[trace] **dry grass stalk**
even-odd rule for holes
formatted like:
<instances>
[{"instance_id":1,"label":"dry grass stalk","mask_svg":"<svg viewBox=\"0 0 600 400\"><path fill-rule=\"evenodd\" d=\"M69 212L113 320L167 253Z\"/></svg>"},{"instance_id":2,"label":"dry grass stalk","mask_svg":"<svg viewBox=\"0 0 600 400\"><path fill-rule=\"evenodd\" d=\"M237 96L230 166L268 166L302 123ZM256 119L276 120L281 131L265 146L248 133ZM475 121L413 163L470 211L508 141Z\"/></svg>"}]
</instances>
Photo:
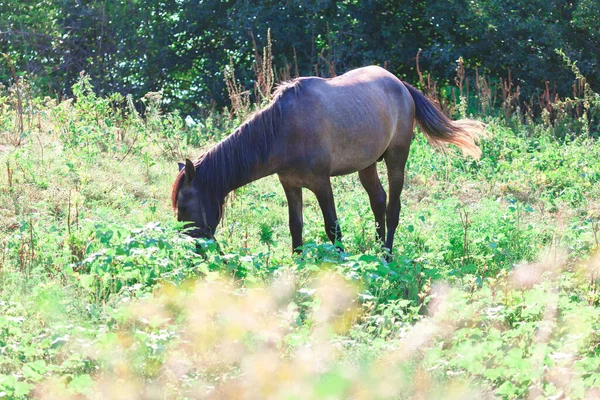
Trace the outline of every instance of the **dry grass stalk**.
<instances>
[{"instance_id":1,"label":"dry grass stalk","mask_svg":"<svg viewBox=\"0 0 600 400\"><path fill-rule=\"evenodd\" d=\"M8 54L2 53L1 54L7 61L11 70L12 75L14 82L16 93L17 98L16 113L16 117L17 135L12 138L11 143L14 146L20 146L22 142L22 138L24 130L22 98L19 77L17 76L15 68L11 58Z\"/></svg>"},{"instance_id":2,"label":"dry grass stalk","mask_svg":"<svg viewBox=\"0 0 600 400\"><path fill-rule=\"evenodd\" d=\"M481 113L486 114L491 110L494 103L495 105L495 96L492 95L492 86L489 78L479 74L479 70L478 67L475 67L475 82L478 100L480 108Z\"/></svg>"},{"instance_id":3,"label":"dry grass stalk","mask_svg":"<svg viewBox=\"0 0 600 400\"><path fill-rule=\"evenodd\" d=\"M249 112L250 99L249 98L249 92L244 90L243 85L237 82L234 72L234 66L233 59L230 57L230 65L224 70L224 74L226 86L231 105L230 116L236 115L242 118Z\"/></svg>"},{"instance_id":4,"label":"dry grass stalk","mask_svg":"<svg viewBox=\"0 0 600 400\"><path fill-rule=\"evenodd\" d=\"M500 78L500 83L502 91L502 108L504 112L507 121L511 116L515 108L518 104L520 96L520 86L517 85L515 89L513 90L514 85L510 69L508 71L508 76L506 79Z\"/></svg>"},{"instance_id":5,"label":"dry grass stalk","mask_svg":"<svg viewBox=\"0 0 600 400\"><path fill-rule=\"evenodd\" d=\"M257 100L261 104L269 101L275 82L275 75L272 60L272 44L270 28L267 31L267 45L263 48L262 57L259 53L254 36L251 31L250 31L254 48L255 56L254 71L256 76L255 89Z\"/></svg>"},{"instance_id":6,"label":"dry grass stalk","mask_svg":"<svg viewBox=\"0 0 600 400\"><path fill-rule=\"evenodd\" d=\"M427 96L431 100L438 105L441 110L447 115L452 115L454 112L454 108L455 104L449 101L445 101L440 97L438 89L437 84L432 78L430 73L427 73L425 80L421 71L420 66L419 59L422 51L420 48L415 58L416 66L417 73L419 77L419 84L420 88Z\"/></svg>"}]
</instances>

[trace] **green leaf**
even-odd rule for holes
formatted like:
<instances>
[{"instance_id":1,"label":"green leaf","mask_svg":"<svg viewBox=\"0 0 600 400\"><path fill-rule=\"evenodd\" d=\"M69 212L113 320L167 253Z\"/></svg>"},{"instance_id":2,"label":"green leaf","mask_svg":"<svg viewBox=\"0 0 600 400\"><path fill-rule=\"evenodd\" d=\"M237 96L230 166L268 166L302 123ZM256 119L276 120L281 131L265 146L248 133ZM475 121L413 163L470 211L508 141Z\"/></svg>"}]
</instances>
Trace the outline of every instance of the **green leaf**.
<instances>
[{"instance_id":1,"label":"green leaf","mask_svg":"<svg viewBox=\"0 0 600 400\"><path fill-rule=\"evenodd\" d=\"M79 275L79 280L82 285L85 289L91 289L93 285L95 280L95 276L90 274L86 274L82 275Z\"/></svg>"},{"instance_id":2,"label":"green leaf","mask_svg":"<svg viewBox=\"0 0 600 400\"><path fill-rule=\"evenodd\" d=\"M47 370L46 364L44 360L38 360L27 364L23 366L22 372L24 377L31 379L36 381L42 379L43 375Z\"/></svg>"},{"instance_id":3,"label":"green leaf","mask_svg":"<svg viewBox=\"0 0 600 400\"><path fill-rule=\"evenodd\" d=\"M68 384L68 388L69 392L74 393L81 394L85 394L92 395L93 391L94 382L90 375L86 374L82 374L84 375L79 375L72 379L70 383Z\"/></svg>"},{"instance_id":4,"label":"green leaf","mask_svg":"<svg viewBox=\"0 0 600 400\"><path fill-rule=\"evenodd\" d=\"M315 393L317 398L341 398L345 397L344 393L351 383L350 381L342 376L338 373L333 372L327 374L321 378L316 387Z\"/></svg>"},{"instance_id":5,"label":"green leaf","mask_svg":"<svg viewBox=\"0 0 600 400\"><path fill-rule=\"evenodd\" d=\"M21 382L19 381L14 383L13 387L14 391L14 397L20 397L28 395L30 392L34 387L34 385L25 382Z\"/></svg>"}]
</instances>

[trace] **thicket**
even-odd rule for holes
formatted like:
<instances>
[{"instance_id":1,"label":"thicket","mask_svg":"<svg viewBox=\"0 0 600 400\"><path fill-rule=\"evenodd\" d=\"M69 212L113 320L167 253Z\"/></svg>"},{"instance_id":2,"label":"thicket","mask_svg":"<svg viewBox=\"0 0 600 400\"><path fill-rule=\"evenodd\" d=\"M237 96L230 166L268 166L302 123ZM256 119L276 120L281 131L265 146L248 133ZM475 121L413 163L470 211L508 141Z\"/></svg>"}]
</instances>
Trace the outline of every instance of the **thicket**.
<instances>
[{"instance_id":1,"label":"thicket","mask_svg":"<svg viewBox=\"0 0 600 400\"><path fill-rule=\"evenodd\" d=\"M328 76L368 64L380 64L410 82L418 82L420 73L430 73L441 87L453 82L455 61L461 56L473 89L476 77L490 76L492 86L499 89L510 81L521 105L542 112L545 101L574 96L573 76L563 68L555 49L561 49L571 60L578 60L578 68L597 92L600 79L599 57L600 53L600 4L593 0L568 2L555 0L509 1L488 0L468 1L441 0L431 1L348 0L340 1L219 1L161 0L139 1L112 0L83 2L6 0L0 3L0 51L11 57L17 71L26 72L41 92L55 97L72 95L71 88L83 69L88 73L98 94L132 94L136 100L148 92L162 90L168 108L198 115L215 103L220 109L227 101L223 76L225 68L233 61L242 85L249 90L254 82L253 60L258 49L266 45L267 31L271 29L273 52L278 76L315 75ZM11 81L11 69L7 63L0 63L0 83ZM420 72L415 66L418 53Z\"/></svg>"},{"instance_id":2,"label":"thicket","mask_svg":"<svg viewBox=\"0 0 600 400\"><path fill-rule=\"evenodd\" d=\"M390 262L385 259L378 244L368 199L356 176L337 177L334 186L346 252L340 253L327 241L316 199L306 195L304 248L302 257L291 256L284 193L273 176L239 189L230 197L217 236L220 245L183 236L169 206L170 186L177 171L176 160L196 155L224 136L267 97L274 84L269 46L254 61L257 105L235 77L233 65L225 78L231 100L230 113L214 113L197 123L185 124L181 115L162 111L159 92L144 95L145 113L137 112L133 96L97 96L90 77L82 73L72 89L76 98L60 102L39 96L27 80L18 79L0 93L0 395L9 398L145 398L156 394L169 398L282 398L396 398L413 397L452 398L595 397L600 387L598 257L588 257L599 249L600 150L597 139L598 98L574 63L561 55L582 90L572 99L550 102L539 124L513 100L514 88L506 83L500 109L492 108L485 80L467 92L464 64L454 64L456 84L436 90L424 74L422 84L453 117L483 113L491 136L482 143L484 157L478 162L433 151L421 134L415 136L408 164L397 250Z\"/></svg>"},{"instance_id":3,"label":"thicket","mask_svg":"<svg viewBox=\"0 0 600 400\"><path fill-rule=\"evenodd\" d=\"M128 68L127 62L90 63L92 76L73 67L73 86L63 91L74 96L62 101L40 95L62 70L21 74L27 53L5 52L6 86L0 87L0 397L13 398L272 398L596 398L600 392L600 258L600 194L599 134L600 100L585 62L574 62L571 50L550 50L571 88L568 95L556 97L550 84L537 96L527 98L515 71L495 82L486 69L452 57L435 80L424 50L415 54L413 79L454 118L476 115L487 123L490 136L482 142L483 158L477 162L434 151L417 131L408 162L397 248L391 260L383 258L367 197L355 175L335 178L334 189L346 252L338 252L327 240L317 202L308 194L305 199L305 239L302 258L291 255L285 195L273 176L237 190L228 200L216 243L182 236L169 204L170 186L177 171L176 161L197 155L232 131L246 115L266 101L278 77L296 75L294 58L284 59L273 27L273 43L258 34L236 53L215 54L214 76L202 76L224 86L228 110L202 110L206 118L185 121L176 107L193 97L174 102L173 82L179 69L158 83L105 75ZM314 57L319 68L298 59L298 68L329 75L342 69L341 44L357 46L368 36L342 40L324 20L325 36ZM178 25L157 4L128 2L121 7L148 7L149 20ZM269 10L249 3L213 3L223 13L243 9L264 19ZM75 10L94 22L108 3L80 4ZM337 2L335 8L370 10L379 2ZM50 1L46 17L25 3L27 12L40 18L58 18ZM207 12L204 23L216 26L218 13ZM581 11L596 4L582 2L568 6ZM290 67L282 72L273 67L271 60ZM205 87L192 95L212 96ZM154 84L167 90L145 93ZM592 22L598 14L577 14ZM232 19L221 22L241 31ZM164 45L139 42L139 48ZM90 50L100 34L83 47ZM192 5L175 2L188 12Z\"/></svg>"}]
</instances>

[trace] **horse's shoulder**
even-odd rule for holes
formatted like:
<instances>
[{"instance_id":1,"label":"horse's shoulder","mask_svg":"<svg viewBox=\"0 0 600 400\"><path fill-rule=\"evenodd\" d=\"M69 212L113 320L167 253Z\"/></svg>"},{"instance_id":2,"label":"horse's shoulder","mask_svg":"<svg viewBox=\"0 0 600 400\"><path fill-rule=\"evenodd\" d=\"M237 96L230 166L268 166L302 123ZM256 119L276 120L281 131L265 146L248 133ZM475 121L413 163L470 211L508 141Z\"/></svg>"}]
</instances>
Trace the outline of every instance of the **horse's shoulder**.
<instances>
[{"instance_id":1,"label":"horse's shoulder","mask_svg":"<svg viewBox=\"0 0 600 400\"><path fill-rule=\"evenodd\" d=\"M284 112L295 109L300 104L306 105L309 102L314 101L315 98L320 98L327 89L325 86L327 80L319 77L302 77L279 84L273 95L273 102Z\"/></svg>"},{"instance_id":2,"label":"horse's shoulder","mask_svg":"<svg viewBox=\"0 0 600 400\"><path fill-rule=\"evenodd\" d=\"M278 83L275 90L273 93L273 98L279 98L285 93L291 90L298 90L300 85L300 83L298 79L294 79L294 80L285 81Z\"/></svg>"}]
</instances>

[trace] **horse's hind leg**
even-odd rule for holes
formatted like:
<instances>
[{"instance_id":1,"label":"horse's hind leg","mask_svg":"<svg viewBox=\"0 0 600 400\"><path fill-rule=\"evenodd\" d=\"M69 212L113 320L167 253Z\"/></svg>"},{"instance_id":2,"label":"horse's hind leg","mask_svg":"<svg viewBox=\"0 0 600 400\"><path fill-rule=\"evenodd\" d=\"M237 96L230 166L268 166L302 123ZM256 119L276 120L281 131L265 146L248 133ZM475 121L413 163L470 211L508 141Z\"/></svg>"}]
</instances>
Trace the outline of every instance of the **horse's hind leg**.
<instances>
[{"instance_id":1,"label":"horse's hind leg","mask_svg":"<svg viewBox=\"0 0 600 400\"><path fill-rule=\"evenodd\" d=\"M376 230L378 240L383 243L385 235L385 223L386 201L386 193L380 181L377 171L376 162L370 166L360 171L359 172L359 177L362 184L368 194L371 206L375 219L377 225Z\"/></svg>"},{"instance_id":2,"label":"horse's hind leg","mask_svg":"<svg viewBox=\"0 0 600 400\"><path fill-rule=\"evenodd\" d=\"M314 191L323 214L326 233L329 239L336 245L341 242L342 236L337 217L331 184L329 176L325 177L321 177L314 179L309 188L309 190Z\"/></svg>"},{"instance_id":3,"label":"horse's hind leg","mask_svg":"<svg viewBox=\"0 0 600 400\"><path fill-rule=\"evenodd\" d=\"M389 191L389 202L386 209L387 237L385 244L388 249L392 251L394 237L397 226L399 222L399 217L401 206L400 198L403 187L405 166L409 151L410 143L406 146L402 146L395 149L390 149L386 152L385 161L388 169Z\"/></svg>"}]
</instances>

